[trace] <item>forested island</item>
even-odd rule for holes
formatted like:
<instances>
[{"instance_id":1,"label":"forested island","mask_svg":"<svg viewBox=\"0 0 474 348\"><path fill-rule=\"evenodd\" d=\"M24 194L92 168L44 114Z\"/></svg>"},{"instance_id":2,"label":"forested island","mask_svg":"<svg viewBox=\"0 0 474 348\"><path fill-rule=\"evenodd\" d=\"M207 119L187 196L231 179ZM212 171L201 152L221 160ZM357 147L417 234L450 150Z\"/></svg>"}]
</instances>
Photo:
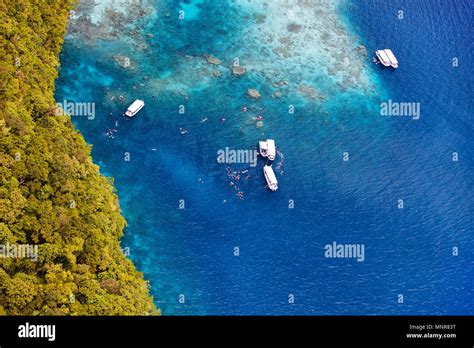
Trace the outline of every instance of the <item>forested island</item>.
<instances>
[{"instance_id":1,"label":"forested island","mask_svg":"<svg viewBox=\"0 0 474 348\"><path fill-rule=\"evenodd\" d=\"M75 2L71 0L2 0L0 4L1 27L0 78L1 99L0 106L0 246L31 245L37 246L37 258L0 257L0 315L142 315L159 314L149 293L149 285L122 252L120 242L126 222L121 213L112 180L101 175L91 156L91 148L74 128L69 116L56 116L55 111L54 89L60 53L70 10Z\"/></svg>"}]
</instances>

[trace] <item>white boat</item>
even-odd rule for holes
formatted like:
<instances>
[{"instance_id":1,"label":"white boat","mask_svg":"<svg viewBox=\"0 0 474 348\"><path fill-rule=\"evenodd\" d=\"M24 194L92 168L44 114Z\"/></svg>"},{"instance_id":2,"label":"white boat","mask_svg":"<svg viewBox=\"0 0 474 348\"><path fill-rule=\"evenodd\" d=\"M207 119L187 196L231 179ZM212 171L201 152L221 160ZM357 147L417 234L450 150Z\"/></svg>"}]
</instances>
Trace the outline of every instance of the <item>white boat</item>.
<instances>
[{"instance_id":1,"label":"white boat","mask_svg":"<svg viewBox=\"0 0 474 348\"><path fill-rule=\"evenodd\" d=\"M398 62L392 51L389 49L385 49L384 51L388 57L390 61L392 67L394 68L398 68Z\"/></svg>"},{"instance_id":2,"label":"white boat","mask_svg":"<svg viewBox=\"0 0 474 348\"><path fill-rule=\"evenodd\" d=\"M386 49L382 50L376 50L375 53L378 59L381 63L383 65L389 67L387 66L391 66L394 68L398 68L398 62L392 51L389 49Z\"/></svg>"},{"instance_id":3,"label":"white boat","mask_svg":"<svg viewBox=\"0 0 474 348\"><path fill-rule=\"evenodd\" d=\"M267 157L271 160L274 160L276 155L275 141L272 139L268 139L265 141L259 141L259 151L262 156L263 157Z\"/></svg>"},{"instance_id":4,"label":"white boat","mask_svg":"<svg viewBox=\"0 0 474 348\"><path fill-rule=\"evenodd\" d=\"M268 157L268 146L266 141L259 141L259 151L261 156L264 157Z\"/></svg>"},{"instance_id":5,"label":"white boat","mask_svg":"<svg viewBox=\"0 0 474 348\"><path fill-rule=\"evenodd\" d=\"M381 64L385 66L390 66L390 60L384 50L376 50L375 53Z\"/></svg>"},{"instance_id":6,"label":"white boat","mask_svg":"<svg viewBox=\"0 0 474 348\"><path fill-rule=\"evenodd\" d=\"M264 171L264 175L268 186L270 190L275 191L278 189L278 182L275 175L273 170L271 166L265 165L263 169Z\"/></svg>"},{"instance_id":7,"label":"white boat","mask_svg":"<svg viewBox=\"0 0 474 348\"><path fill-rule=\"evenodd\" d=\"M268 158L273 161L275 158L276 154L275 141L272 139L267 139L268 151Z\"/></svg>"},{"instance_id":8,"label":"white boat","mask_svg":"<svg viewBox=\"0 0 474 348\"><path fill-rule=\"evenodd\" d=\"M131 105L130 105L125 113L126 116L131 117L135 116L144 106L145 104L143 100L136 99Z\"/></svg>"}]
</instances>

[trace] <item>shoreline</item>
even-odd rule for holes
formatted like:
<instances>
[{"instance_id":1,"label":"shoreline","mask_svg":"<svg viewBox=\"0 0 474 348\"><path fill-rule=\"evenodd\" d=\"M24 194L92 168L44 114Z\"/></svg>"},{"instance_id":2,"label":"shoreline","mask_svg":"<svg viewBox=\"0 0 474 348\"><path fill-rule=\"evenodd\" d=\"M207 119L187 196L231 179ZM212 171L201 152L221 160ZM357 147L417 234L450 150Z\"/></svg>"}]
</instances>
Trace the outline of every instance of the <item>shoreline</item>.
<instances>
[{"instance_id":1,"label":"shoreline","mask_svg":"<svg viewBox=\"0 0 474 348\"><path fill-rule=\"evenodd\" d=\"M68 15L73 1L65 0L52 2L39 8L8 0L4 12L0 13L3 23L9 23L0 38L10 53L2 58L6 86L1 109L8 111L1 114L0 123L2 163L0 170L5 183L0 214L1 236L11 244L37 246L37 259L30 262L20 259L0 259L0 315L155 315L159 314L142 273L138 272L132 262L122 254L120 240L125 224L110 179L101 175L81 134L73 125L70 116L56 116L54 94L58 75L59 59L65 40ZM33 16L39 20L28 21Z\"/></svg>"}]
</instances>

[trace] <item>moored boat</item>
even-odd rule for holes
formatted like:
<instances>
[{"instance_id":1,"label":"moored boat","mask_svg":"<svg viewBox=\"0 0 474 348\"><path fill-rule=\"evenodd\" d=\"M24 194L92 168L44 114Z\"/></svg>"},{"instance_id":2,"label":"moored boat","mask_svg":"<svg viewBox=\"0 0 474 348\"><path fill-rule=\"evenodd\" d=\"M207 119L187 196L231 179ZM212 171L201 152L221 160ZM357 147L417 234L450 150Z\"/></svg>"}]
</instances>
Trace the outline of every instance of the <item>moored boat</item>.
<instances>
[{"instance_id":1,"label":"moored boat","mask_svg":"<svg viewBox=\"0 0 474 348\"><path fill-rule=\"evenodd\" d=\"M379 62L383 65L388 67L389 66L393 67L394 68L398 68L398 61L395 56L391 50L392 49L385 49L381 50L376 50L375 53Z\"/></svg>"},{"instance_id":2,"label":"moored boat","mask_svg":"<svg viewBox=\"0 0 474 348\"><path fill-rule=\"evenodd\" d=\"M125 113L126 116L131 117L135 116L144 106L145 104L143 100L136 99L131 105L130 105Z\"/></svg>"},{"instance_id":3,"label":"moored boat","mask_svg":"<svg viewBox=\"0 0 474 348\"><path fill-rule=\"evenodd\" d=\"M275 175L273 170L271 166L265 165L263 169L264 171L264 175L269 189L273 191L276 191L278 188L278 182Z\"/></svg>"},{"instance_id":4,"label":"moored boat","mask_svg":"<svg viewBox=\"0 0 474 348\"><path fill-rule=\"evenodd\" d=\"M275 159L276 153L275 141L272 139L268 139L265 141L259 141L259 151L262 157L268 157L269 159L273 161Z\"/></svg>"},{"instance_id":5,"label":"moored boat","mask_svg":"<svg viewBox=\"0 0 474 348\"><path fill-rule=\"evenodd\" d=\"M268 146L266 141L259 141L259 152L262 157L268 157Z\"/></svg>"},{"instance_id":6,"label":"moored boat","mask_svg":"<svg viewBox=\"0 0 474 348\"><path fill-rule=\"evenodd\" d=\"M398 61L393 53L390 49L385 49L384 51L389 59L390 61L390 65L394 68L398 68Z\"/></svg>"},{"instance_id":7,"label":"moored boat","mask_svg":"<svg viewBox=\"0 0 474 348\"><path fill-rule=\"evenodd\" d=\"M386 66L390 66L390 60L384 50L376 50L375 53L378 59L382 65Z\"/></svg>"},{"instance_id":8,"label":"moored boat","mask_svg":"<svg viewBox=\"0 0 474 348\"><path fill-rule=\"evenodd\" d=\"M275 141L272 139L267 139L268 151L268 158L273 161L275 158L276 154Z\"/></svg>"}]
</instances>

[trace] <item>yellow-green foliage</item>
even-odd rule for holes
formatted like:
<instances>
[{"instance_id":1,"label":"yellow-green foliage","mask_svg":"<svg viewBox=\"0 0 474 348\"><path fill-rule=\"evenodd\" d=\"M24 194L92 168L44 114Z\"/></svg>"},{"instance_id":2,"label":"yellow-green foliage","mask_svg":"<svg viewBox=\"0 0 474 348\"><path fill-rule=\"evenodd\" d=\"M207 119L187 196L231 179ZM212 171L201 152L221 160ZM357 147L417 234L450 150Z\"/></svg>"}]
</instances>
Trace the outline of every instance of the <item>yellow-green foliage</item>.
<instances>
[{"instance_id":1,"label":"yellow-green foliage","mask_svg":"<svg viewBox=\"0 0 474 348\"><path fill-rule=\"evenodd\" d=\"M0 244L37 244L39 255L37 262L28 259L0 258L0 315L145 315L158 313L149 294L148 284L121 251L119 242L125 223L120 211L117 198L109 181L99 174L99 168L91 161L90 150L83 138L73 127L68 116L54 116L54 82L57 75L58 57L63 41L68 14L73 0L0 0L0 205Z\"/></svg>"}]
</instances>

